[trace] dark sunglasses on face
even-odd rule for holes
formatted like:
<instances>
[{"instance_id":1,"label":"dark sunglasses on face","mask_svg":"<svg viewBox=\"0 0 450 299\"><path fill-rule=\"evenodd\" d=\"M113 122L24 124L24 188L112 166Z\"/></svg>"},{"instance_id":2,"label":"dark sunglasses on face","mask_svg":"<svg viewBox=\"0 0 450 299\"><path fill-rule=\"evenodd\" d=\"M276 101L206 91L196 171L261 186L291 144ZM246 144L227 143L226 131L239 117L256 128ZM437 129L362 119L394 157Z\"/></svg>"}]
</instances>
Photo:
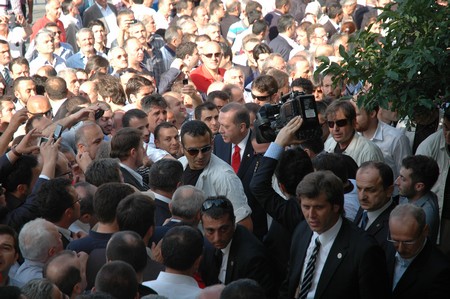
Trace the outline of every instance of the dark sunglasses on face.
<instances>
[{"instance_id":1,"label":"dark sunglasses on face","mask_svg":"<svg viewBox=\"0 0 450 299\"><path fill-rule=\"evenodd\" d=\"M201 148L185 148L185 150L190 154L188 155L194 156L198 155L200 151L203 154L209 152L212 148L212 146L211 145L207 145Z\"/></svg>"},{"instance_id":2,"label":"dark sunglasses on face","mask_svg":"<svg viewBox=\"0 0 450 299\"><path fill-rule=\"evenodd\" d=\"M44 116L48 118L50 118L52 115L52 108L49 108L51 109L47 111L42 113L33 113L29 112L31 115L36 116Z\"/></svg>"},{"instance_id":3,"label":"dark sunglasses on face","mask_svg":"<svg viewBox=\"0 0 450 299\"><path fill-rule=\"evenodd\" d=\"M203 202L202 207L202 211L206 211L214 207L225 208L226 208L229 206L229 202L219 198L215 198L217 199L208 199Z\"/></svg>"},{"instance_id":4,"label":"dark sunglasses on face","mask_svg":"<svg viewBox=\"0 0 450 299\"><path fill-rule=\"evenodd\" d=\"M251 93L252 97L254 100L263 101L268 101L272 95L259 96L253 95L255 94Z\"/></svg>"},{"instance_id":5,"label":"dark sunglasses on face","mask_svg":"<svg viewBox=\"0 0 450 299\"><path fill-rule=\"evenodd\" d=\"M340 119L342 120L331 121L327 121L327 123L329 127L330 128L334 128L335 124L336 124L337 127L343 127L347 125L348 123L348 119Z\"/></svg>"},{"instance_id":6,"label":"dark sunglasses on face","mask_svg":"<svg viewBox=\"0 0 450 299\"><path fill-rule=\"evenodd\" d=\"M210 59L211 58L214 56L214 58L218 58L222 56L222 53L220 52L216 52L218 53L213 53L203 54L204 56Z\"/></svg>"}]
</instances>

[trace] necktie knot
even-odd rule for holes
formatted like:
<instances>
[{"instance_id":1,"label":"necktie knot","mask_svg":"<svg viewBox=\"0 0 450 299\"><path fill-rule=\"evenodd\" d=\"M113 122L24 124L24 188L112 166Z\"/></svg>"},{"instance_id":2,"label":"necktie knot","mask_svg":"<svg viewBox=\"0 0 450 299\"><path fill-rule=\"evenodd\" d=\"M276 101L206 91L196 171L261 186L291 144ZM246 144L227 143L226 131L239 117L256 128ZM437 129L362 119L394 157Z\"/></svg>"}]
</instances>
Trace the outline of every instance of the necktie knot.
<instances>
[{"instance_id":1,"label":"necktie knot","mask_svg":"<svg viewBox=\"0 0 450 299\"><path fill-rule=\"evenodd\" d=\"M362 216L361 223L360 227L365 230L369 220L368 217L367 211L364 211Z\"/></svg>"}]
</instances>

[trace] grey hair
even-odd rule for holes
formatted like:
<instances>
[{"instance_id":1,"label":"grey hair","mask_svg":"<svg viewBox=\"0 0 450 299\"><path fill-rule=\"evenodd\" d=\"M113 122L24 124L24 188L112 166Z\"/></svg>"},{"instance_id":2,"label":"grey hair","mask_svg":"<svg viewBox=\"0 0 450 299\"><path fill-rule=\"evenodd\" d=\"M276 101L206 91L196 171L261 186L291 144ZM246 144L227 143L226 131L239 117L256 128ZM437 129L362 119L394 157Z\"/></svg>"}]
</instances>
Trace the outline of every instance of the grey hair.
<instances>
[{"instance_id":1,"label":"grey hair","mask_svg":"<svg viewBox=\"0 0 450 299\"><path fill-rule=\"evenodd\" d=\"M418 224L419 232L423 230L426 224L426 215L423 209L412 204L400 204L393 209L390 214L390 219L394 218L403 219L408 218L406 217L411 217L416 220Z\"/></svg>"},{"instance_id":2,"label":"grey hair","mask_svg":"<svg viewBox=\"0 0 450 299\"><path fill-rule=\"evenodd\" d=\"M21 290L23 295L25 295L27 299L32 299L53 298L52 293L55 286L49 279L45 278L42 278L38 279L34 279L29 281L23 286Z\"/></svg>"},{"instance_id":3,"label":"grey hair","mask_svg":"<svg viewBox=\"0 0 450 299\"><path fill-rule=\"evenodd\" d=\"M56 229L55 225L48 221L42 218L37 218L25 224L20 232L19 237L19 244L20 250L24 258L33 261L41 262L45 262L48 258L48 251L53 247L57 247L60 240L54 237L56 236L49 230L52 228Z\"/></svg>"},{"instance_id":4,"label":"grey hair","mask_svg":"<svg viewBox=\"0 0 450 299\"><path fill-rule=\"evenodd\" d=\"M181 217L191 219L195 217L200 210L202 205L206 198L204 191L193 186L187 185L177 188L172 197L171 205L172 209L172 214Z\"/></svg>"},{"instance_id":5,"label":"grey hair","mask_svg":"<svg viewBox=\"0 0 450 299\"><path fill-rule=\"evenodd\" d=\"M90 34L94 35L92 30L89 28L83 28L79 30L76 34L76 40L78 41L79 38L81 34L88 33L92 33Z\"/></svg>"}]
</instances>

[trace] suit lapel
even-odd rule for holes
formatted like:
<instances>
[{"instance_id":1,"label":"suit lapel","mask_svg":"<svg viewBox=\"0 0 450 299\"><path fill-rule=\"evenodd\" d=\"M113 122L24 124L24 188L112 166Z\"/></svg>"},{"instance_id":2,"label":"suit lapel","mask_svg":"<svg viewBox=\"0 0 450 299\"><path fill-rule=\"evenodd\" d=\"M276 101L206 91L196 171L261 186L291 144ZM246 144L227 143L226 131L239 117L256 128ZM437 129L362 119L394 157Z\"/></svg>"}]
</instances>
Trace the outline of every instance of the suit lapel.
<instances>
[{"instance_id":1,"label":"suit lapel","mask_svg":"<svg viewBox=\"0 0 450 299\"><path fill-rule=\"evenodd\" d=\"M320 298L330 282L333 277L336 270L344 259L345 259L348 251L348 247L350 242L350 238L348 232L348 225L345 220L342 222L342 226L339 232L334 241L324 265L318 284L316 291L315 298Z\"/></svg>"},{"instance_id":2,"label":"suit lapel","mask_svg":"<svg viewBox=\"0 0 450 299\"><path fill-rule=\"evenodd\" d=\"M247 171L249 167L252 163L253 158L255 153L254 152L253 145L252 147L251 140L252 132L250 131L249 137L246 144L245 150L243 154L240 166L237 174L241 179Z\"/></svg>"}]
</instances>

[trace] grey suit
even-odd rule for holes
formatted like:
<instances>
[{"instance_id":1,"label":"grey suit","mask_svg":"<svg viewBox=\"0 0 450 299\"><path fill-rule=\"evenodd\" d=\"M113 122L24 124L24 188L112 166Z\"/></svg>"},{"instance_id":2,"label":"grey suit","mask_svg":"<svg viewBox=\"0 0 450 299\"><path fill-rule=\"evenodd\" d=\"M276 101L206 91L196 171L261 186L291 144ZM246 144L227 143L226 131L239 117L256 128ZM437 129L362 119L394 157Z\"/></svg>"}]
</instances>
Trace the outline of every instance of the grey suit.
<instances>
[{"instance_id":1,"label":"grey suit","mask_svg":"<svg viewBox=\"0 0 450 299\"><path fill-rule=\"evenodd\" d=\"M102 21L105 26L107 35L110 31L110 29L108 24L102 13L98 7L96 3L95 3L85 11L83 17L83 25L84 27L88 27L88 25L91 21L95 20L99 19L98 20ZM114 5L108 3L109 8L113 11L113 12L117 17L117 11Z\"/></svg>"},{"instance_id":2,"label":"grey suit","mask_svg":"<svg viewBox=\"0 0 450 299\"><path fill-rule=\"evenodd\" d=\"M269 47L273 50L274 53L278 53L281 54L284 60L287 61L289 60L289 56L290 52L293 48L287 41L286 39L279 35L269 43Z\"/></svg>"}]
</instances>

